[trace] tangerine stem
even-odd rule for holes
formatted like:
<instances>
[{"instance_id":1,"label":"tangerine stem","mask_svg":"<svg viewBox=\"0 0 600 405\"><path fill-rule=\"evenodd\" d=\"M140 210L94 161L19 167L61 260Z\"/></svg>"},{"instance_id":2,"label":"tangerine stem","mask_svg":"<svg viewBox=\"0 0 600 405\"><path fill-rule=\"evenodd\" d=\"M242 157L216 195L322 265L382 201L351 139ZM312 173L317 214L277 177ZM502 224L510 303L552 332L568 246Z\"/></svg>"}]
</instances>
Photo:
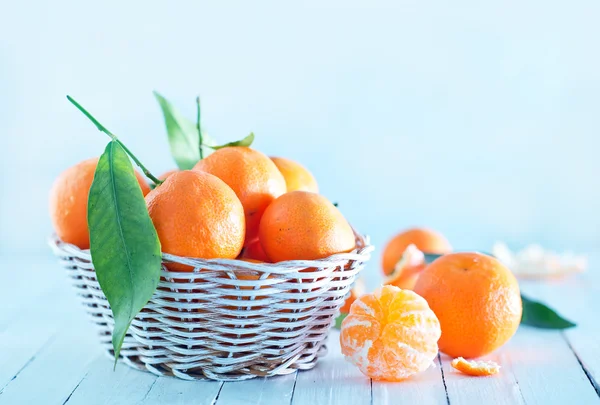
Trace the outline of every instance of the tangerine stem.
<instances>
[{"instance_id":1,"label":"tangerine stem","mask_svg":"<svg viewBox=\"0 0 600 405\"><path fill-rule=\"evenodd\" d=\"M199 157L201 161L203 158L203 139L201 131L201 124L200 126L201 118L201 112L200 97L198 96L196 97L197 113L197 123L196 125L198 133L199 141Z\"/></svg>"},{"instance_id":2,"label":"tangerine stem","mask_svg":"<svg viewBox=\"0 0 600 405\"><path fill-rule=\"evenodd\" d=\"M143 172L156 186L160 185L162 181L156 178L137 158L124 144L120 139L105 127L83 107L69 95L67 95L67 99L93 123L97 128L97 129L106 134L113 140L117 142L125 151Z\"/></svg>"}]
</instances>

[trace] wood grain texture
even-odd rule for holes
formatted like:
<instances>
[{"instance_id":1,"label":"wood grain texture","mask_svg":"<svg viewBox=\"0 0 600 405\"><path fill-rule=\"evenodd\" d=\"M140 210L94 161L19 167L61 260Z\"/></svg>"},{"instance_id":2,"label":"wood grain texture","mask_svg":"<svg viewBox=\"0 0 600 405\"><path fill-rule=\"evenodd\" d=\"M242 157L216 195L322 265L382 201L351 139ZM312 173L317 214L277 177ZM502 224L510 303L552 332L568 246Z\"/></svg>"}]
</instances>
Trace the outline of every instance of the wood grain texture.
<instances>
[{"instance_id":1,"label":"wood grain texture","mask_svg":"<svg viewBox=\"0 0 600 405\"><path fill-rule=\"evenodd\" d=\"M268 404L294 404L305 405L334 404L448 404L496 403L501 404L589 404L600 403L597 390L600 373L600 328L595 310L600 307L600 272L593 271L600 266L600 260L592 261L592 267L587 274L562 280L521 283L523 291L532 297L550 304L560 313L578 323L576 328L565 331L545 331L522 326L508 344L486 358L496 360L502 367L500 374L490 377L470 377L461 374L449 366L450 358L442 354L434 367L401 383L372 382L341 356L338 331L332 332L328 342L329 354L312 370L275 378L222 383L209 381L189 382L170 377L162 377L132 369L120 363L114 372L111 361L99 349L94 330L88 322L60 268L51 259L31 265L40 275L34 284L26 272L5 272L15 264L0 258L0 276L10 284L0 283L0 405L29 404L203 404L207 405ZM30 284L31 290L27 300L23 300L23 291Z\"/></svg>"},{"instance_id":2,"label":"wood grain texture","mask_svg":"<svg viewBox=\"0 0 600 405\"><path fill-rule=\"evenodd\" d=\"M341 353L339 341L339 334L336 330L330 334L327 344L329 351L328 356L317 364L313 370L305 372L298 372L295 390L293 395L292 404L303 404L318 405L343 403L348 405L371 404L371 381L360 372L357 367L346 361Z\"/></svg>"},{"instance_id":3,"label":"wood grain texture","mask_svg":"<svg viewBox=\"0 0 600 405\"><path fill-rule=\"evenodd\" d=\"M91 330L80 328L69 328L68 325L62 324L60 330L20 371L16 376L4 389L0 395L0 404L4 405L23 404L63 404L83 377L88 371L92 360L99 355L99 347L94 341L95 337Z\"/></svg>"},{"instance_id":4,"label":"wood grain texture","mask_svg":"<svg viewBox=\"0 0 600 405\"><path fill-rule=\"evenodd\" d=\"M425 371L410 378L400 383L393 383L372 381L372 390L373 404L391 405L414 404L446 404L446 394L439 365L436 358L435 363Z\"/></svg>"},{"instance_id":5,"label":"wood grain texture","mask_svg":"<svg viewBox=\"0 0 600 405\"><path fill-rule=\"evenodd\" d=\"M152 374L133 369L123 364L118 364L116 369L113 372L112 361L102 353L89 366L89 368L70 396L65 405L93 405L97 404L126 405L142 402L156 381L158 377Z\"/></svg>"},{"instance_id":6,"label":"wood grain texture","mask_svg":"<svg viewBox=\"0 0 600 405\"><path fill-rule=\"evenodd\" d=\"M255 379L237 382L225 382L219 396L218 404L239 405L244 405L289 404L292 398L296 381L296 373L288 375L270 378Z\"/></svg>"},{"instance_id":7,"label":"wood grain texture","mask_svg":"<svg viewBox=\"0 0 600 405\"><path fill-rule=\"evenodd\" d=\"M159 377L152 386L141 402L146 405L162 404L183 405L216 405L223 383L214 381L186 381L170 377Z\"/></svg>"}]
</instances>

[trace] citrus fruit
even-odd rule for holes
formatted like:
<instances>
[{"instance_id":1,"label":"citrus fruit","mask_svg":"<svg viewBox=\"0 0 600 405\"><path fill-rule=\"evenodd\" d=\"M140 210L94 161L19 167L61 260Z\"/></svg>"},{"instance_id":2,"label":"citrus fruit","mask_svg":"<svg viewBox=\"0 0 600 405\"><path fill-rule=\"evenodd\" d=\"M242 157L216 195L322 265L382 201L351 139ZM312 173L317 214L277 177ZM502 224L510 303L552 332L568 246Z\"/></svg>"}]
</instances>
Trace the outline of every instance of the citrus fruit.
<instances>
[{"instance_id":1,"label":"citrus fruit","mask_svg":"<svg viewBox=\"0 0 600 405\"><path fill-rule=\"evenodd\" d=\"M271 157L271 159L275 164L284 177L286 184L287 192L296 191L308 191L318 193L318 185L312 173L299 163L289 159L278 157Z\"/></svg>"},{"instance_id":2,"label":"citrus fruit","mask_svg":"<svg viewBox=\"0 0 600 405\"><path fill-rule=\"evenodd\" d=\"M180 256L209 259L216 258L232 259L237 257L243 245L245 230L243 207L232 189L218 178L207 173L192 171L180 171L169 176L165 181L146 196L148 210L157 232L163 252ZM173 263L168 266L171 271L192 271L192 267Z\"/></svg>"},{"instance_id":3,"label":"citrus fruit","mask_svg":"<svg viewBox=\"0 0 600 405\"><path fill-rule=\"evenodd\" d=\"M226 147L216 151L196 164L194 170L203 171L217 176L233 189L243 206L246 220L246 239L248 243L256 239L258 228L263 212L272 201L286 192L285 180L273 162L264 154L248 147Z\"/></svg>"},{"instance_id":4,"label":"citrus fruit","mask_svg":"<svg viewBox=\"0 0 600 405\"><path fill-rule=\"evenodd\" d=\"M492 361L477 361L473 360L469 361L461 357L459 357L451 361L451 366L457 370L465 374L473 376L487 376L497 374L500 370L500 366L496 363Z\"/></svg>"},{"instance_id":5,"label":"citrus fruit","mask_svg":"<svg viewBox=\"0 0 600 405\"><path fill-rule=\"evenodd\" d=\"M455 253L440 257L422 271L414 290L425 298L440 321L442 334L439 344L440 350L453 357L464 357L469 358L480 357L493 351L508 341L516 331L521 319L522 307L518 283L512 273L500 262L496 259L480 253Z\"/></svg>"},{"instance_id":6,"label":"citrus fruit","mask_svg":"<svg viewBox=\"0 0 600 405\"><path fill-rule=\"evenodd\" d=\"M384 278L384 284L389 284L394 285L400 288L412 290L421 272L426 267L425 257L422 251L416 248L414 244L410 244L406 249L400 259L396 264L393 272Z\"/></svg>"},{"instance_id":7,"label":"citrus fruit","mask_svg":"<svg viewBox=\"0 0 600 405\"><path fill-rule=\"evenodd\" d=\"M385 283L395 285L404 289L413 289L420 273L425 267L424 263L407 266L400 268L397 265L408 246L412 244L419 250L425 253L440 254L449 253L452 249L451 245L444 236L433 230L425 228L413 228L400 233L392 238L385 247L382 254L382 269L387 278Z\"/></svg>"},{"instance_id":8,"label":"citrus fruit","mask_svg":"<svg viewBox=\"0 0 600 405\"><path fill-rule=\"evenodd\" d=\"M174 169L166 172L159 176L158 179L162 181L166 180L166 178L167 178L174 173L178 172L180 170Z\"/></svg>"},{"instance_id":9,"label":"citrus fruit","mask_svg":"<svg viewBox=\"0 0 600 405\"><path fill-rule=\"evenodd\" d=\"M438 352L437 342L441 334L439 321L424 299L410 290L403 290L393 286L384 286L370 294L363 295L352 304L349 315L342 321L340 340L342 352L349 361L358 366L362 373L376 380L400 381L426 369L431 365Z\"/></svg>"},{"instance_id":10,"label":"citrus fruit","mask_svg":"<svg viewBox=\"0 0 600 405\"><path fill-rule=\"evenodd\" d=\"M302 191L294 191L281 196L271 203L265 211L259 226L259 240L268 258L273 262L288 260L310 260L324 258L336 253L351 251L355 246L355 236L351 227L338 209L324 197L318 194Z\"/></svg>"},{"instance_id":11,"label":"citrus fruit","mask_svg":"<svg viewBox=\"0 0 600 405\"><path fill-rule=\"evenodd\" d=\"M351 290L350 295L346 300L344 304L340 309L340 313L349 313L352 303L366 292L365 284L363 279L359 278L360 279L356 279L355 283Z\"/></svg>"},{"instance_id":12,"label":"citrus fruit","mask_svg":"<svg viewBox=\"0 0 600 405\"><path fill-rule=\"evenodd\" d=\"M241 257L242 260L250 261L263 262L269 262L269 258L266 255L259 240L257 239L252 242L246 245L242 252Z\"/></svg>"},{"instance_id":13,"label":"citrus fruit","mask_svg":"<svg viewBox=\"0 0 600 405\"><path fill-rule=\"evenodd\" d=\"M82 249L89 249L90 245L87 218L88 197L99 158L95 157L85 160L69 168L60 174L54 183L50 192L50 215L56 233L62 241L75 245ZM141 173L135 172L136 177L144 196L151 190Z\"/></svg>"}]
</instances>

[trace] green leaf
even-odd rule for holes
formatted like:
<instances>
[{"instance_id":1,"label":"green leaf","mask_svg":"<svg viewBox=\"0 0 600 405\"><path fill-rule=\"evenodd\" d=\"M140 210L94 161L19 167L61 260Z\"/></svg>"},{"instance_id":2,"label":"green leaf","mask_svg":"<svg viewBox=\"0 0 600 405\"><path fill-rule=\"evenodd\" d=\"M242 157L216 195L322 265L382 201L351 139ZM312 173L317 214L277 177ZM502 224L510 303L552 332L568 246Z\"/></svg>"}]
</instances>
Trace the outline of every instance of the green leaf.
<instances>
[{"instance_id":1,"label":"green leaf","mask_svg":"<svg viewBox=\"0 0 600 405\"><path fill-rule=\"evenodd\" d=\"M155 90L154 95L158 102L162 110L168 135L171 153L177 165L180 170L188 170L193 168L196 163L200 160L200 140L196 124L186 118L167 100ZM210 155L213 150L208 146L216 144L206 133L202 133L202 151L203 157Z\"/></svg>"},{"instance_id":2,"label":"green leaf","mask_svg":"<svg viewBox=\"0 0 600 405\"><path fill-rule=\"evenodd\" d=\"M111 141L99 159L88 199L88 223L90 235L90 250L98 281L111 307L115 323L112 338L113 347L115 352L115 366L127 331L132 321L151 298L157 287L160 278L161 264L161 247L156 231L150 218L142 192L134 173L132 165L123 147L117 141Z\"/></svg>"},{"instance_id":3,"label":"green leaf","mask_svg":"<svg viewBox=\"0 0 600 405\"><path fill-rule=\"evenodd\" d=\"M576 326L576 324L562 317L556 312L542 303L537 301L532 300L521 294L523 309L521 324L546 329L567 329Z\"/></svg>"},{"instance_id":4,"label":"green leaf","mask_svg":"<svg viewBox=\"0 0 600 405\"><path fill-rule=\"evenodd\" d=\"M117 136L115 135L105 127L82 106L76 101L71 97L67 94L67 99L95 125L98 130L108 135L112 140L117 142L124 150L134 161L149 179L151 179L154 184L150 186L153 188L157 185L161 184L162 182L154 176L124 144L123 142L119 140Z\"/></svg>"},{"instance_id":5,"label":"green leaf","mask_svg":"<svg viewBox=\"0 0 600 405\"><path fill-rule=\"evenodd\" d=\"M216 150L221 149L227 147L240 146L247 147L251 146L254 140L255 136L252 132L249 135L242 139L237 141L227 143L227 144L216 146L210 146L210 148Z\"/></svg>"},{"instance_id":6,"label":"green leaf","mask_svg":"<svg viewBox=\"0 0 600 405\"><path fill-rule=\"evenodd\" d=\"M341 327L343 320L349 315L346 313L340 313L340 315L336 318L334 327L337 329L341 329Z\"/></svg>"}]
</instances>

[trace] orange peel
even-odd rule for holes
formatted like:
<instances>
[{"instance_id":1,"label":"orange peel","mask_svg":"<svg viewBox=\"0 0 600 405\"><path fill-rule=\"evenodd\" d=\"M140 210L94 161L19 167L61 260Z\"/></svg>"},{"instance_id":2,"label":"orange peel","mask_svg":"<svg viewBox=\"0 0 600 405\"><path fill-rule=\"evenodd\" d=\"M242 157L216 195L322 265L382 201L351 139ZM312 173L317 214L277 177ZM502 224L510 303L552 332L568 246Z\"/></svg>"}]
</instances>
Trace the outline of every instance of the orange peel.
<instances>
[{"instance_id":1,"label":"orange peel","mask_svg":"<svg viewBox=\"0 0 600 405\"><path fill-rule=\"evenodd\" d=\"M492 361L487 361L467 360L462 357L458 357L451 361L451 366L457 370L465 374L472 376L488 376L493 375L499 373L501 367L496 363Z\"/></svg>"}]
</instances>

